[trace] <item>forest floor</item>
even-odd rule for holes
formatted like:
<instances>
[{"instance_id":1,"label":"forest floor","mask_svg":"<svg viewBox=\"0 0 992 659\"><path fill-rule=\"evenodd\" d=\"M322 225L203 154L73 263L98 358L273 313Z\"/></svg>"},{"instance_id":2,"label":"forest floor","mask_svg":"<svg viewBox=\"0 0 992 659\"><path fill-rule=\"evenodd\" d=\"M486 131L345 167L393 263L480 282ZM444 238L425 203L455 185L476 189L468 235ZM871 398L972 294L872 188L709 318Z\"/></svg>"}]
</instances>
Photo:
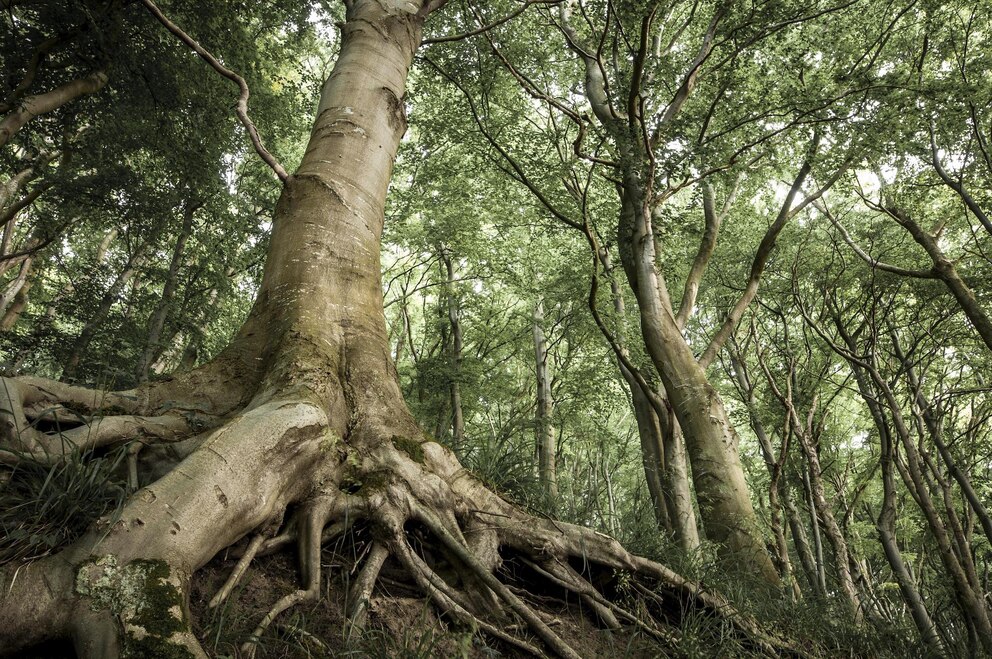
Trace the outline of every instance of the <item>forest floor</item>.
<instances>
[{"instance_id":1,"label":"forest floor","mask_svg":"<svg viewBox=\"0 0 992 659\"><path fill-rule=\"evenodd\" d=\"M436 657L471 659L517 658L523 656L516 650L499 645L461 625L451 623L438 616L435 608L418 591L415 583L406 577L397 563L384 565L379 588L370 600L368 628L358 637L346 641L345 601L349 581L356 577L361 551L342 551L339 546L336 551L325 550L322 561L325 574L322 596L318 601L296 607L276 620L257 642L258 659L293 659L307 657L331 657L424 659ZM255 560L231 598L215 610L207 605L229 574L237 559L220 556L199 572L189 602L197 634L207 651L219 657L242 657L238 650L275 601L298 586L299 576L293 557L285 552ZM600 629L577 601L569 604L549 595L538 600L532 596L530 602L560 635L568 639L588 657L664 657L661 648L636 634Z\"/></svg>"}]
</instances>

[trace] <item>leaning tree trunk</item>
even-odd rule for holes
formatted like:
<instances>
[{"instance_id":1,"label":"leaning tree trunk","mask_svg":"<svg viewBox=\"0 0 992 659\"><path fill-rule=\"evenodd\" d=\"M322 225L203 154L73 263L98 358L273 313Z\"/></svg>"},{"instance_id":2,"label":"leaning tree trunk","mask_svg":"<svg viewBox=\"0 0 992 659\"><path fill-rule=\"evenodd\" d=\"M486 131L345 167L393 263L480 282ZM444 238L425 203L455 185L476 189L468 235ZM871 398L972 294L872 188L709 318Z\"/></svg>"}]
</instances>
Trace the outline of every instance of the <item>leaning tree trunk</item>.
<instances>
[{"instance_id":1,"label":"leaning tree trunk","mask_svg":"<svg viewBox=\"0 0 992 659\"><path fill-rule=\"evenodd\" d=\"M169 267L166 274L162 294L152 314L149 319L146 346L140 358L136 372L137 383L144 383L148 378L150 368L156 356L161 353L161 345L162 333L172 305L172 301L178 285L179 273L187 241L192 233L194 216L201 204L189 202L184 211L183 223L175 244Z\"/></svg>"},{"instance_id":2,"label":"leaning tree trunk","mask_svg":"<svg viewBox=\"0 0 992 659\"><path fill-rule=\"evenodd\" d=\"M660 414L636 376L619 360L618 366L631 394L632 405L638 430L647 485L656 519L661 527L672 532L681 549L688 554L698 550L701 544L690 487L684 440L677 422L671 413L663 387L656 395ZM613 268L608 250L604 249L600 253L600 259L610 280L614 310L620 329L616 338L622 350L626 345L625 306L618 281L613 275Z\"/></svg>"},{"instance_id":3,"label":"leaning tree trunk","mask_svg":"<svg viewBox=\"0 0 992 659\"><path fill-rule=\"evenodd\" d=\"M395 0L351 0L338 59L323 89L313 131L299 170L287 180L277 207L262 284L251 314L227 350L201 368L118 395L30 378L5 381L0 405L12 412L0 418L1 460L14 464L27 453L39 460L56 458L71 446L94 447L135 439L151 444L188 439L200 444L179 465L136 492L114 520L102 520L68 549L29 565L2 569L0 653L9 653L49 638L71 637L81 658L132 656L206 657L190 627L187 600L192 575L220 551L245 538L243 559L213 603L224 601L255 554L294 543L300 548L302 587L277 601L255 631L256 637L284 610L321 593L321 543L358 521L372 528L373 545L352 587L348 606L351 623L360 626L384 560L391 556L433 604L452 617L524 651L538 655L542 650L506 630L527 627L548 651L563 657L581 656L495 573L502 552L512 554L544 581L571 593L610 628L629 623L663 643L677 642L678 634L650 619L646 609L633 613L612 602L572 565L602 565L605 574L625 573L652 579L675 609L691 604L723 617L756 648L771 654L785 646L719 598L656 563L630 555L611 538L580 527L531 516L492 493L460 466L452 452L425 437L404 405L392 361L383 311L379 256L386 192L396 151L405 129L403 89L425 17L434 7ZM460 574L459 586L444 579L406 537L405 524L418 523ZM28 424L59 402L88 417L89 425L48 436ZM157 452L147 448L137 457L149 461Z\"/></svg>"},{"instance_id":4,"label":"leaning tree trunk","mask_svg":"<svg viewBox=\"0 0 992 659\"><path fill-rule=\"evenodd\" d=\"M638 303L642 334L647 351L660 376L672 406L673 416L683 431L704 533L717 544L728 559L750 567L759 577L772 584L779 584L778 574L765 547L757 518L752 505L739 453L739 438L722 401L679 329L664 279L657 267L653 231L646 189L637 171L624 172L623 196L618 236L622 264Z\"/></svg>"}]
</instances>

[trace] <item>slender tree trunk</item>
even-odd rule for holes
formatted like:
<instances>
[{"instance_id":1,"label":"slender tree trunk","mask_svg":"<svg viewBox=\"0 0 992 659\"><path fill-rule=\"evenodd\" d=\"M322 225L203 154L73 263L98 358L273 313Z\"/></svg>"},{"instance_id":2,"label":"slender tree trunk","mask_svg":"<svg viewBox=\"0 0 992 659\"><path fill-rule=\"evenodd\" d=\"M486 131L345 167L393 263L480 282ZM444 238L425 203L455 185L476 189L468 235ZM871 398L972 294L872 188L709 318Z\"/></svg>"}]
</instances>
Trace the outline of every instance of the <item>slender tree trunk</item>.
<instances>
[{"instance_id":1,"label":"slender tree trunk","mask_svg":"<svg viewBox=\"0 0 992 659\"><path fill-rule=\"evenodd\" d=\"M992 543L992 519L968 476L960 468L943 439L941 429L931 404L924 397L919 379L911 362L901 349L897 333L893 330L890 334L896 356L901 361L914 396L916 405L932 440L951 475L958 484L961 491L978 520L987 539Z\"/></svg>"},{"instance_id":2,"label":"slender tree trunk","mask_svg":"<svg viewBox=\"0 0 992 659\"><path fill-rule=\"evenodd\" d=\"M665 405L666 413L659 418L659 424L662 431L662 442L664 453L663 465L665 477L662 482L669 514L678 544L684 552L691 553L699 549L701 542L696 520L695 512L689 478L685 443L681 428L674 414L670 412L670 403L663 390L658 393Z\"/></svg>"},{"instance_id":3,"label":"slender tree trunk","mask_svg":"<svg viewBox=\"0 0 992 659\"><path fill-rule=\"evenodd\" d=\"M947 287L953 295L987 347L992 351L992 320L978 301L973 291L959 274L953 262L947 258L940 247L936 238L928 233L906 213L898 209L890 209L889 213L905 228L912 237L927 253L933 264L933 272Z\"/></svg>"},{"instance_id":4,"label":"slender tree trunk","mask_svg":"<svg viewBox=\"0 0 992 659\"><path fill-rule=\"evenodd\" d=\"M780 575L784 583L790 585L795 600L801 598L801 590L793 572L783 521L783 508L780 498L780 492L783 488L782 476L788 453L788 445L784 440L780 456L775 455L770 439L758 414L757 403L754 386L750 379L746 364L734 343L730 354L732 370L747 408L752 429L757 437L762 454L770 475L769 490L769 503L772 531L775 538ZM787 437L785 432L783 440Z\"/></svg>"},{"instance_id":5,"label":"slender tree trunk","mask_svg":"<svg viewBox=\"0 0 992 659\"><path fill-rule=\"evenodd\" d=\"M664 480L664 448L659 419L639 384L623 364L619 364L620 370L631 394L632 404L639 435L642 463L649 495L656 521L660 528L674 532L673 526L666 499Z\"/></svg>"},{"instance_id":6,"label":"slender tree trunk","mask_svg":"<svg viewBox=\"0 0 992 659\"><path fill-rule=\"evenodd\" d=\"M793 541L809 586L818 596L823 597L825 593L822 588L813 551L809 543L804 524L792 495L792 487L785 481L782 491L782 497Z\"/></svg>"},{"instance_id":7,"label":"slender tree trunk","mask_svg":"<svg viewBox=\"0 0 992 659\"><path fill-rule=\"evenodd\" d=\"M28 276L31 270L33 260L29 257L22 261L17 276L9 282L3 291L0 295L0 317L4 317L4 322L0 324L0 329L5 329L6 315L10 307L21 293L25 286L30 287L28 283ZM19 316L20 311L16 312Z\"/></svg>"},{"instance_id":8,"label":"slender tree trunk","mask_svg":"<svg viewBox=\"0 0 992 659\"><path fill-rule=\"evenodd\" d=\"M143 259L141 253L133 256L105 293L97 307L70 348L63 371L63 379L71 379L75 378L83 356L90 344L109 314L112 307L119 299L124 288L137 273Z\"/></svg>"},{"instance_id":9,"label":"slender tree trunk","mask_svg":"<svg viewBox=\"0 0 992 659\"><path fill-rule=\"evenodd\" d=\"M847 542L834 516L823 485L822 471L817 450L811 439L808 424L806 428L795 427L795 435L799 440L807 462L811 498L818 518L822 520L825 532L833 548L838 579L856 621L860 621L862 615L860 597L850 572L849 553ZM790 412L794 423L798 423L795 410L790 407Z\"/></svg>"},{"instance_id":10,"label":"slender tree trunk","mask_svg":"<svg viewBox=\"0 0 992 659\"><path fill-rule=\"evenodd\" d=\"M674 532L674 528L666 495L664 453L665 449L660 421L647 395L635 377L622 361L618 361L618 367L631 395L631 399L640 442L642 462L647 486L655 518L660 528ZM611 285L611 295L618 328L617 339L622 349L626 350L626 310L619 283L615 275L608 249L601 249L599 256Z\"/></svg>"},{"instance_id":11,"label":"slender tree trunk","mask_svg":"<svg viewBox=\"0 0 992 659\"><path fill-rule=\"evenodd\" d=\"M171 309L172 302L178 283L178 279L186 244L192 232L195 213L199 206L188 202L184 212L184 219L174 247L169 267L166 273L162 294L154 310L149 319L146 346L139 360L136 372L136 377L138 384L144 382L148 379L149 369L156 356L161 353L161 342L163 330Z\"/></svg>"},{"instance_id":12,"label":"slender tree trunk","mask_svg":"<svg viewBox=\"0 0 992 659\"><path fill-rule=\"evenodd\" d=\"M810 518L810 524L812 533L816 572L816 578L818 589L821 593L827 593L826 567L822 540L820 523L816 511L808 469L803 469L801 473L806 505Z\"/></svg>"},{"instance_id":13,"label":"slender tree trunk","mask_svg":"<svg viewBox=\"0 0 992 659\"><path fill-rule=\"evenodd\" d=\"M752 505L739 454L739 439L723 404L678 328L664 281L657 268L651 219L641 181L632 171L625 177L620 232L621 260L638 303L643 340L672 404L674 416L683 430L704 531L708 537L719 545L727 556L749 567L769 583L779 584L778 574L761 538L762 532Z\"/></svg>"},{"instance_id":14,"label":"slender tree trunk","mask_svg":"<svg viewBox=\"0 0 992 659\"><path fill-rule=\"evenodd\" d=\"M876 527L883 550L907 607L923 641L935 656L943 656L943 646L936 627L921 595L915 578L904 560L898 544L896 533L896 490L893 470L894 448L890 430L876 398L871 393L867 380L859 369L855 369L854 374L860 392L868 407L880 439L881 447L881 465L883 492L882 507L876 521Z\"/></svg>"},{"instance_id":15,"label":"slender tree trunk","mask_svg":"<svg viewBox=\"0 0 992 659\"><path fill-rule=\"evenodd\" d=\"M538 472L541 485L547 495L554 500L558 495L556 462L557 456L557 447L554 428L552 421L553 403L551 388L551 380L548 370L548 354L547 343L543 328L544 316L543 300L538 300L533 315L533 337L537 385L537 401L535 419L536 452L538 459Z\"/></svg>"},{"instance_id":16,"label":"slender tree trunk","mask_svg":"<svg viewBox=\"0 0 992 659\"><path fill-rule=\"evenodd\" d=\"M452 413L451 427L452 435L452 446L457 450L462 447L465 436L465 427L461 391L461 375L463 344L462 330L460 318L459 300L455 290L455 273L450 253L442 248L442 258L445 268L446 278L446 291L448 307L448 318L451 335L450 354L450 402Z\"/></svg>"},{"instance_id":17,"label":"slender tree trunk","mask_svg":"<svg viewBox=\"0 0 992 659\"><path fill-rule=\"evenodd\" d=\"M929 486L925 481L920 455L903 416L901 407L889 384L878 370L873 353L868 354L868 361L854 360L851 356L857 349L855 340L843 325L839 316L835 315L832 320L850 353L842 353L852 366L867 405L885 405L892 425L893 437L897 439L903 448L906 461L904 466L897 458L893 461L904 483L923 513L938 549L938 555L950 579L963 616L972 624L986 652L992 652L992 624L983 593L975 590L974 570L970 553L958 554L952 544L945 522L939 513L929 493Z\"/></svg>"}]
</instances>

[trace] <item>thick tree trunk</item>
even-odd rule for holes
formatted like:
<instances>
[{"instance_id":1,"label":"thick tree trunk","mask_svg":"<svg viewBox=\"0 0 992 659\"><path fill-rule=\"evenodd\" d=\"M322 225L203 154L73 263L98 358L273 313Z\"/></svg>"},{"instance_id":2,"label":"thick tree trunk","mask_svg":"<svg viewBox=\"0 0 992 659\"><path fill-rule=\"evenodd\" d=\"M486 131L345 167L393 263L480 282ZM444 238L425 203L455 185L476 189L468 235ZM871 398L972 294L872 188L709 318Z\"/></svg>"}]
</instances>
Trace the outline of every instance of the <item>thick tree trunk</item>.
<instances>
[{"instance_id":1,"label":"thick tree trunk","mask_svg":"<svg viewBox=\"0 0 992 659\"><path fill-rule=\"evenodd\" d=\"M370 526L373 544L348 599L351 624L359 624L384 560L391 556L431 602L449 616L534 656L544 651L507 630L510 613L552 653L571 659L582 656L497 575L501 550L511 552L538 577L570 593L611 628L628 622L663 644L676 645L679 635L659 626L646 606L635 614L611 602L571 565L602 566L607 574L627 573L652 579L671 607L699 606L745 635L751 647L770 655L788 649L719 597L652 562L629 554L610 537L586 529L529 515L490 492L460 465L451 451L425 438L405 406L392 363L383 309L379 256L386 192L396 151L405 128L403 98L405 79L420 40L422 20L435 7L391 0L349 0L338 61L324 86L310 141L298 171L287 180L276 208L266 267L255 306L231 345L210 363L189 372L124 393L101 392L30 378L4 381L0 405L11 412L0 417L1 459L9 462L26 452L39 460L56 460L73 446L96 447L138 438L153 444L188 439L195 447L179 465L131 496L118 517L96 523L89 534L62 552L28 565L1 569L0 654L50 638L71 636L82 659L127 656L206 657L192 632L186 605L191 576L221 550L250 535L242 565L255 554L296 543L300 550L302 588L278 600L254 632L257 637L283 610L321 595L321 542L344 532L356 519ZM89 425L67 431L68 442L32 429L29 421L59 402L90 413ZM459 573L460 589L445 580L407 538L406 523L418 523ZM228 597L243 570L236 569L213 603Z\"/></svg>"}]
</instances>

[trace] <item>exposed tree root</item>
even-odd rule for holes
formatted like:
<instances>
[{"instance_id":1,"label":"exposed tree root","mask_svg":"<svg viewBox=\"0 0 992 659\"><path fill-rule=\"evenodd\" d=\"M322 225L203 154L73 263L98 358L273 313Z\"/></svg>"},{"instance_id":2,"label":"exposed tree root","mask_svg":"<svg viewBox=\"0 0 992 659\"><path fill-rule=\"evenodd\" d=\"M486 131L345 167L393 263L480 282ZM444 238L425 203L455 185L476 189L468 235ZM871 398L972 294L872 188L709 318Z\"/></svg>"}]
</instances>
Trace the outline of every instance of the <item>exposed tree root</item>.
<instances>
[{"instance_id":1,"label":"exposed tree root","mask_svg":"<svg viewBox=\"0 0 992 659\"><path fill-rule=\"evenodd\" d=\"M374 541L362 568L350 589L347 605L348 626L347 633L349 640L364 631L368 616L368 604L382 568L390 553L385 545Z\"/></svg>"},{"instance_id":2,"label":"exposed tree root","mask_svg":"<svg viewBox=\"0 0 992 659\"><path fill-rule=\"evenodd\" d=\"M8 571L0 614L22 626L47 617L62 621L49 630L53 636L72 636L82 657L119 656L153 642L181 648L193 657L206 656L190 630L184 602L190 575L220 551L248 537L233 554L240 559L208 605L215 608L230 598L254 559L295 545L299 552L300 588L279 598L259 622L241 650L252 657L259 637L288 609L321 596L321 548L360 521L373 537L347 594L346 633L352 637L367 625L369 602L390 558L441 613L511 647L536 656L546 651L570 659L583 655L558 632L540 604L549 591L581 604L607 629L629 626L658 641L669 654L678 655L679 635L667 622L688 605L730 622L742 641L758 652L773 656L803 654L735 610L727 601L659 564L627 553L614 539L588 529L530 515L492 493L460 465L451 451L426 439L410 424L388 425L381 416L351 413L349 423L331 422L323 409L305 398L260 397L236 414L159 410L120 394L84 392L64 384L6 380L5 447L60 459L71 450L129 442L152 446L198 437L196 447L180 465L134 494L115 525L102 527L62 553L24 569L13 582ZM68 404L83 424L60 433L75 433L69 447L55 453L52 436L32 426L54 405ZM0 654L45 637L44 629L0 633ZM177 604L163 612L150 600L123 601L121 593L137 583ZM503 567L505 553L535 577L521 582ZM147 452L131 450L128 471L133 487ZM643 602L632 610L610 596L629 582L628 593ZM116 415L96 406L106 399L121 402ZM15 601L21 597L34 598L31 616ZM164 625L149 621L163 615Z\"/></svg>"},{"instance_id":3,"label":"exposed tree root","mask_svg":"<svg viewBox=\"0 0 992 659\"><path fill-rule=\"evenodd\" d=\"M267 539L261 534L257 534L251 540L245 552L240 558L237 564L224 584L211 600L209 603L209 608L215 608L226 601L242 578L264 542Z\"/></svg>"}]
</instances>

